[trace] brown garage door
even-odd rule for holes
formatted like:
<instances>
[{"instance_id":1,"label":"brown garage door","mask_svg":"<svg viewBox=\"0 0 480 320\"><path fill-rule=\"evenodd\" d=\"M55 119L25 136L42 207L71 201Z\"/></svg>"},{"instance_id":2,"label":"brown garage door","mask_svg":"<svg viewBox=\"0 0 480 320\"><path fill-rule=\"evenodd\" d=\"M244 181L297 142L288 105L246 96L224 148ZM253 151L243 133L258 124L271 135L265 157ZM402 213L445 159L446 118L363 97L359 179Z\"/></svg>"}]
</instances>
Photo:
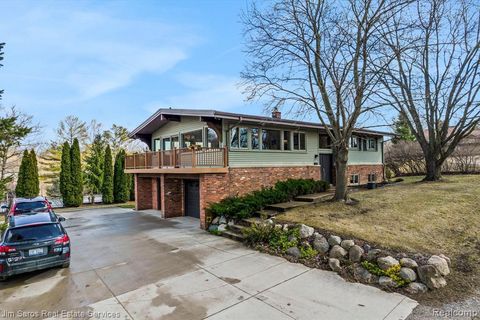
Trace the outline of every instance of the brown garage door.
<instances>
[{"instance_id":1,"label":"brown garage door","mask_svg":"<svg viewBox=\"0 0 480 320\"><path fill-rule=\"evenodd\" d=\"M185 215L197 218L200 218L200 209L199 188L199 184L198 180L185 180Z\"/></svg>"}]
</instances>

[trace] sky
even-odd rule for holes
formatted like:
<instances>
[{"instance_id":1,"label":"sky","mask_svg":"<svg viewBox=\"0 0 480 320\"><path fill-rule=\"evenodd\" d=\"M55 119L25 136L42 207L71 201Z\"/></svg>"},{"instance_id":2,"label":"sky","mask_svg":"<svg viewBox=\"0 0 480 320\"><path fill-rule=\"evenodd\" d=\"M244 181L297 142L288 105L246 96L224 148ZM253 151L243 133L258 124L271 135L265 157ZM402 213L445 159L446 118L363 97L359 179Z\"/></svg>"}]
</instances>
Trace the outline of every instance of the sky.
<instances>
[{"instance_id":1,"label":"sky","mask_svg":"<svg viewBox=\"0 0 480 320\"><path fill-rule=\"evenodd\" d=\"M260 115L263 111L262 105L247 103L239 85L241 71L244 63L242 29L240 14L247 6L247 0L118 1L2 1L0 15L0 42L6 42L3 65L0 69L0 86L5 92L0 102L3 107L15 106L21 111L31 115L41 124L45 139L54 139L54 132L60 120L72 114L88 122L92 119L102 122L106 129L113 123L133 129L160 107L205 108Z\"/></svg>"}]
</instances>

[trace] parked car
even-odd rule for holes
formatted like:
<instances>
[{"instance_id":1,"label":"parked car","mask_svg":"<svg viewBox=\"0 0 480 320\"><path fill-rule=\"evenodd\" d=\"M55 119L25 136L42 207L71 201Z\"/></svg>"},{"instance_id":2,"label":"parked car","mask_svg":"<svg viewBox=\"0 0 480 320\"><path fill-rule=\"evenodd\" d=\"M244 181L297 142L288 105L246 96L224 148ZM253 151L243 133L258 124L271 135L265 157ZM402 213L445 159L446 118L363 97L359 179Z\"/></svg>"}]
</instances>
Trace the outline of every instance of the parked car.
<instances>
[{"instance_id":1,"label":"parked car","mask_svg":"<svg viewBox=\"0 0 480 320\"><path fill-rule=\"evenodd\" d=\"M14 215L31 212L35 212L52 210L52 207L49 201L44 197L39 196L34 198L15 198L12 203L11 207L9 211L9 215Z\"/></svg>"},{"instance_id":2,"label":"parked car","mask_svg":"<svg viewBox=\"0 0 480 320\"><path fill-rule=\"evenodd\" d=\"M37 213L32 212L16 215L12 215L8 217L6 229L2 231L0 242L0 280L2 281L13 275L47 268L60 266L66 268L70 266L70 240L67 233L60 223L66 219L56 215L51 211Z\"/></svg>"}]
</instances>

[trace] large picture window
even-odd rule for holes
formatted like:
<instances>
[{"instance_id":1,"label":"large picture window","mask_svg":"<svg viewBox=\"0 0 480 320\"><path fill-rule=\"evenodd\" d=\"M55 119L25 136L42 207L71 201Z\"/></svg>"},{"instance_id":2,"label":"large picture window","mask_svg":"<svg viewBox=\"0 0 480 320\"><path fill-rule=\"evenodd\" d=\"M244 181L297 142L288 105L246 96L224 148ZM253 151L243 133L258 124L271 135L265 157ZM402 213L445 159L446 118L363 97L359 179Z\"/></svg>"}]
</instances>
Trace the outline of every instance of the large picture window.
<instances>
[{"instance_id":1,"label":"large picture window","mask_svg":"<svg viewBox=\"0 0 480 320\"><path fill-rule=\"evenodd\" d=\"M240 127L235 127L230 130L230 147L235 148L248 148L248 128Z\"/></svg>"},{"instance_id":2,"label":"large picture window","mask_svg":"<svg viewBox=\"0 0 480 320\"><path fill-rule=\"evenodd\" d=\"M159 151L161 148L161 144L160 139L156 138L158 139L154 139L153 144L153 151Z\"/></svg>"},{"instance_id":3,"label":"large picture window","mask_svg":"<svg viewBox=\"0 0 480 320\"><path fill-rule=\"evenodd\" d=\"M354 136L353 135L350 139L349 148L352 149L358 149L359 145L358 137Z\"/></svg>"},{"instance_id":4,"label":"large picture window","mask_svg":"<svg viewBox=\"0 0 480 320\"><path fill-rule=\"evenodd\" d=\"M296 150L306 150L305 141L305 133L295 132L293 134L293 149Z\"/></svg>"},{"instance_id":5,"label":"large picture window","mask_svg":"<svg viewBox=\"0 0 480 320\"><path fill-rule=\"evenodd\" d=\"M257 150L260 148L259 135L260 128L253 128L251 129L252 135L252 149Z\"/></svg>"},{"instance_id":6,"label":"large picture window","mask_svg":"<svg viewBox=\"0 0 480 320\"><path fill-rule=\"evenodd\" d=\"M262 149L265 150L280 150L280 141L281 143L280 134L281 132L278 130L262 129Z\"/></svg>"},{"instance_id":7,"label":"large picture window","mask_svg":"<svg viewBox=\"0 0 480 320\"><path fill-rule=\"evenodd\" d=\"M182 147L185 148L189 148L193 146L198 146L203 147L203 137L202 130L197 130L195 131L187 132L182 134Z\"/></svg>"},{"instance_id":8,"label":"large picture window","mask_svg":"<svg viewBox=\"0 0 480 320\"><path fill-rule=\"evenodd\" d=\"M284 131L283 134L283 150L290 150L291 148L291 132L289 131Z\"/></svg>"}]
</instances>

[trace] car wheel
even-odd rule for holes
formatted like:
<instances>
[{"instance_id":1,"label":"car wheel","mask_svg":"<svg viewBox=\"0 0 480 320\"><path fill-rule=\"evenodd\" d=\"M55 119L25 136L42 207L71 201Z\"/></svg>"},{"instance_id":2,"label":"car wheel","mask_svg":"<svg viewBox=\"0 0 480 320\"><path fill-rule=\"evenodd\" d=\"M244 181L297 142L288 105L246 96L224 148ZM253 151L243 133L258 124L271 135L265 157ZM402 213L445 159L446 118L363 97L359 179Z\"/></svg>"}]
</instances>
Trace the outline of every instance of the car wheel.
<instances>
[{"instance_id":1,"label":"car wheel","mask_svg":"<svg viewBox=\"0 0 480 320\"><path fill-rule=\"evenodd\" d=\"M63 268L69 268L70 266L70 262L67 262L63 264L62 267Z\"/></svg>"}]
</instances>

